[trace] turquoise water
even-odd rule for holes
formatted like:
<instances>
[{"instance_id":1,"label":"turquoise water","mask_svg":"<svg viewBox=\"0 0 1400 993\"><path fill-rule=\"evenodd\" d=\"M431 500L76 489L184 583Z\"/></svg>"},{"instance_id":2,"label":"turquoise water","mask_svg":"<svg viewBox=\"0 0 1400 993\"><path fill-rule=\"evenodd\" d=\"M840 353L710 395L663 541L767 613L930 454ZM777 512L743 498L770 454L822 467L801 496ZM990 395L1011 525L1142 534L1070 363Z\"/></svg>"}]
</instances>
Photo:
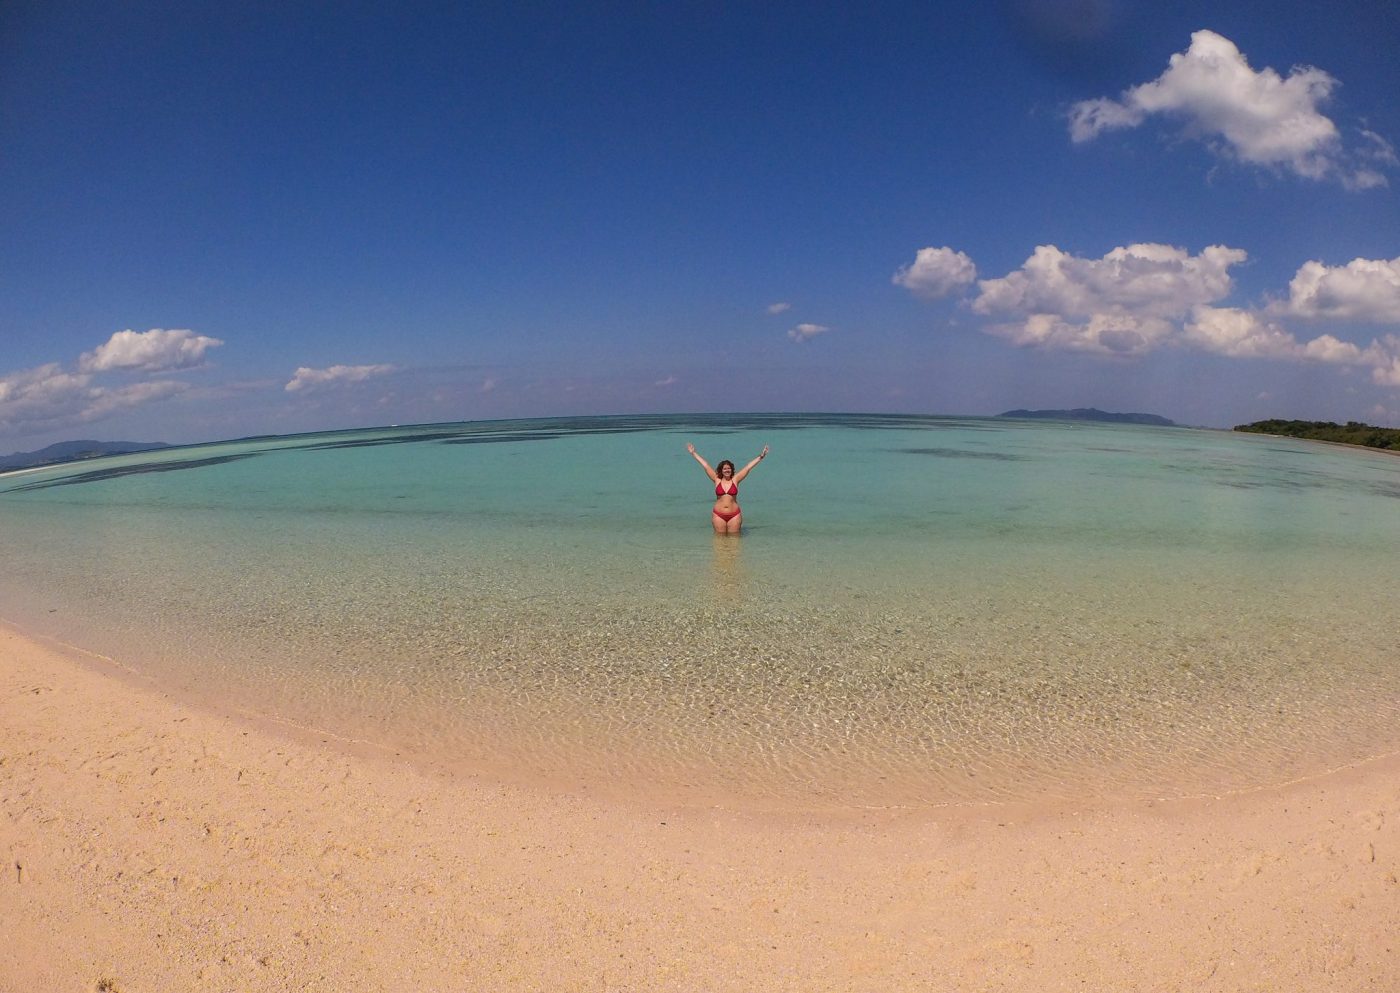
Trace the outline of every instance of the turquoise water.
<instances>
[{"instance_id":1,"label":"turquoise water","mask_svg":"<svg viewBox=\"0 0 1400 993\"><path fill-rule=\"evenodd\" d=\"M0 617L114 659L180 693L227 708L385 745L419 762L586 789L762 806L899 806L1054 798L1178 795L1255 788L1395 749L1400 686L1394 563L1400 547L1400 460L1384 454L1210 431L986 419L833 415L731 415L478 422L248 440L125 456L0 477ZM743 537L714 537L708 524L713 487L685 452L689 440L710 460L748 461L767 443L773 453L742 485Z\"/></svg>"}]
</instances>

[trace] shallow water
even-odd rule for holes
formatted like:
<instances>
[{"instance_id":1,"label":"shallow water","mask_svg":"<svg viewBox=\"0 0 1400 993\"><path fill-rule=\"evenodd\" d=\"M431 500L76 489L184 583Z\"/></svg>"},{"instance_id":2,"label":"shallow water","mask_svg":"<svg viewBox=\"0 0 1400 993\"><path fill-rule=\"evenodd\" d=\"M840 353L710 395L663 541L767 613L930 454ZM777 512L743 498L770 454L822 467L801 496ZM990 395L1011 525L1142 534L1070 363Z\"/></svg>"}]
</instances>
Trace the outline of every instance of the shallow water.
<instances>
[{"instance_id":1,"label":"shallow water","mask_svg":"<svg viewBox=\"0 0 1400 993\"><path fill-rule=\"evenodd\" d=\"M5 547L0 616L121 661L178 691L234 708L386 745L418 759L524 780L547 778L592 789L770 806L875 806L1219 792L1276 783L1395 748L1400 699L1393 565L1400 546L1400 458L1226 432L986 419L800 415L744 415L481 422L261 439L113 458L0 477L0 531ZM709 533L710 484L683 449L689 439L711 460L747 461L768 443L774 452L741 487L746 533L736 540Z\"/></svg>"}]
</instances>

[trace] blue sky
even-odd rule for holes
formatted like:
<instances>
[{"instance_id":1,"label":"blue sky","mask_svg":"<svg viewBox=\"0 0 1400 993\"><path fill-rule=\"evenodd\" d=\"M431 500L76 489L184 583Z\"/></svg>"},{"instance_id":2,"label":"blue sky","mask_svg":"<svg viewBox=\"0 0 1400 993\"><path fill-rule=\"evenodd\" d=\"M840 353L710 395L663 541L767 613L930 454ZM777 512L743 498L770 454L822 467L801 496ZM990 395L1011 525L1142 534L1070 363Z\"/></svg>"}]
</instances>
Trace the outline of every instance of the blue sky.
<instances>
[{"instance_id":1,"label":"blue sky","mask_svg":"<svg viewBox=\"0 0 1400 993\"><path fill-rule=\"evenodd\" d=\"M0 453L73 437L187 441L376 424L581 413L752 410L834 410L985 414L1019 406L1147 410L1190 424L1224 426L1270 416L1400 423L1400 10L1391 4L1132 3L1115 0L1023 0L978 4L540 4L83 3L11 0L0 6Z\"/></svg>"}]
</instances>

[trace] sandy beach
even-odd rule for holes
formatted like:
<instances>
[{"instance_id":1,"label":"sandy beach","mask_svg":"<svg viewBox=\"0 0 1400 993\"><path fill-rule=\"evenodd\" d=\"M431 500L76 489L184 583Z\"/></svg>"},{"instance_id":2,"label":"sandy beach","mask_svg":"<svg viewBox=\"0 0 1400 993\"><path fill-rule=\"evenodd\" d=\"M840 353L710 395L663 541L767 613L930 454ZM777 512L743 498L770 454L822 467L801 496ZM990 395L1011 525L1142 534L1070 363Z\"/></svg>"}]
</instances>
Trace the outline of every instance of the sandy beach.
<instances>
[{"instance_id":1,"label":"sandy beach","mask_svg":"<svg viewBox=\"0 0 1400 993\"><path fill-rule=\"evenodd\" d=\"M0 991L427 990L647 991L1150 990L1392 991L1400 984L1400 758L1393 754L1301 783L1226 797L1076 809L971 808L789 817L613 801L418 771L389 755L194 707L113 668L0 629Z\"/></svg>"}]
</instances>

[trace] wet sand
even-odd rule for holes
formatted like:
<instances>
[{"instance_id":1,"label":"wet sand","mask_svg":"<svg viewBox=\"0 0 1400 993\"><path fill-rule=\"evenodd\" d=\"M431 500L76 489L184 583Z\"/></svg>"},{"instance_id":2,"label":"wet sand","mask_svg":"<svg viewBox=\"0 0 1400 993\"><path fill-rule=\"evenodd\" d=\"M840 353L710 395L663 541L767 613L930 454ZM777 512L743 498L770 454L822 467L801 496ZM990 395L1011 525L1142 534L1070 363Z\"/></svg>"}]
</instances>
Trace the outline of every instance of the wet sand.
<instances>
[{"instance_id":1,"label":"wet sand","mask_svg":"<svg viewBox=\"0 0 1400 993\"><path fill-rule=\"evenodd\" d=\"M417 770L374 750L191 707L132 677L0 630L0 991L375 990L708 991L1160 990L1391 991L1400 985L1400 757L1395 754L1287 786L1217 798L1066 808L986 807L790 816L612 800Z\"/></svg>"}]
</instances>

